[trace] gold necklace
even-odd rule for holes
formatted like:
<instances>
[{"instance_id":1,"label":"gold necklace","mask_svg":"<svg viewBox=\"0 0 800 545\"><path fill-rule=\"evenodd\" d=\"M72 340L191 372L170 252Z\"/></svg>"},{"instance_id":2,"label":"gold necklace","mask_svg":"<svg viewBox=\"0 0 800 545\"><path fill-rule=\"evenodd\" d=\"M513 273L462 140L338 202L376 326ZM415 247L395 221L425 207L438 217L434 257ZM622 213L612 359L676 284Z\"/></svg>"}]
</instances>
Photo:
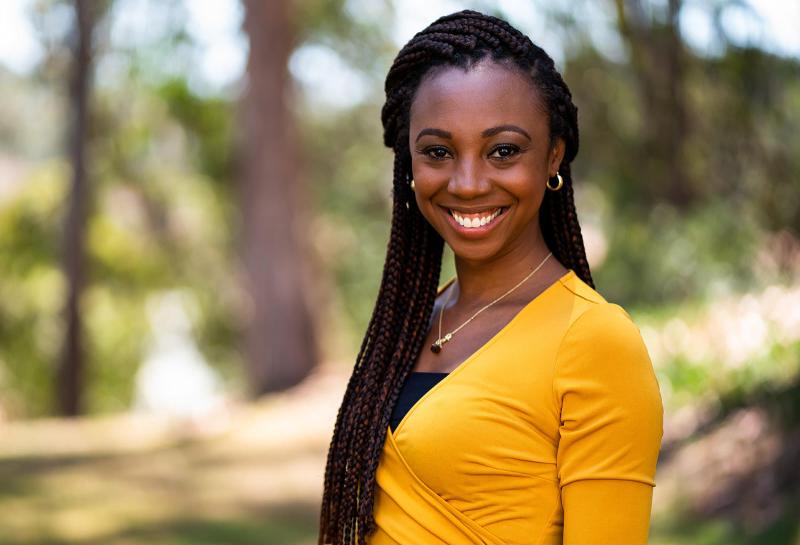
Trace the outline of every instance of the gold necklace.
<instances>
[{"instance_id":1,"label":"gold necklace","mask_svg":"<svg viewBox=\"0 0 800 545\"><path fill-rule=\"evenodd\" d=\"M440 310L438 333L438 338L430 347L431 351L436 354L441 352L443 344L450 341L456 332L465 326L470 322L479 314L511 293L537 272L552 254L551 251L535 269L531 272L516 285L505 293L476 312L466 321L452 331L442 337L442 322L443 312L445 307L449 301L453 290L451 289L445 301Z\"/></svg>"}]
</instances>

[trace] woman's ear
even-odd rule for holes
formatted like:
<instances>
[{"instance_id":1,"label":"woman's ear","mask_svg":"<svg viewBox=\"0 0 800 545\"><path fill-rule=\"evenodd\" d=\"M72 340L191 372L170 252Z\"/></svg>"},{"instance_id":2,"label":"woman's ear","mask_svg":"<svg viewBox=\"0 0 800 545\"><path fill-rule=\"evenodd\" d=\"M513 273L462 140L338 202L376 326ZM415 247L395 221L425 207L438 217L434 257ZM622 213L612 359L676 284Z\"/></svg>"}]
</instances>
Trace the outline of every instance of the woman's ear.
<instances>
[{"instance_id":1,"label":"woman's ear","mask_svg":"<svg viewBox=\"0 0 800 545\"><path fill-rule=\"evenodd\" d=\"M548 173L551 178L557 174L565 153L565 140L561 137L557 137L550 150L548 161Z\"/></svg>"}]
</instances>

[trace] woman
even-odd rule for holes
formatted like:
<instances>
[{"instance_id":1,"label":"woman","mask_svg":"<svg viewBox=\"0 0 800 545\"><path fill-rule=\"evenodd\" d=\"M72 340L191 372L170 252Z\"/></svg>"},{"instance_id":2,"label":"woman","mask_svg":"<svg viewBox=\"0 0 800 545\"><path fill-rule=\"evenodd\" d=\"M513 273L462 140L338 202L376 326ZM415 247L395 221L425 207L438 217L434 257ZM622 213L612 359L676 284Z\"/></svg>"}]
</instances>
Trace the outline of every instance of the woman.
<instances>
[{"instance_id":1,"label":"woman","mask_svg":"<svg viewBox=\"0 0 800 545\"><path fill-rule=\"evenodd\" d=\"M391 236L377 301L337 418L326 469L319 544L496 544L637 545L646 543L656 465L662 434L662 403L652 365L639 331L625 310L595 292L574 205L570 164L578 152L577 112L568 89L548 55L506 21L468 10L442 17L412 38L397 56L386 79L383 113L384 141L395 153ZM453 249L457 275L437 290L444 241Z\"/></svg>"}]
</instances>

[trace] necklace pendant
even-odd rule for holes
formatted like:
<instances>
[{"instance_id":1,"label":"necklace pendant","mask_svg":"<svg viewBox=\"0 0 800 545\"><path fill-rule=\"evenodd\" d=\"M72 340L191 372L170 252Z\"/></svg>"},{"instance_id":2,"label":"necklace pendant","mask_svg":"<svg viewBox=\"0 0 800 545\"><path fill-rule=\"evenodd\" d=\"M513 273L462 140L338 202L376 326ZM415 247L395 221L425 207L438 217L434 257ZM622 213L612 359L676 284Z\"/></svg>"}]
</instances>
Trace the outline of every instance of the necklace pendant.
<instances>
[{"instance_id":1,"label":"necklace pendant","mask_svg":"<svg viewBox=\"0 0 800 545\"><path fill-rule=\"evenodd\" d=\"M437 354L441 352L442 348L442 345L451 340L452 336L452 333L448 333L443 337L438 339L432 344L430 348L432 352Z\"/></svg>"},{"instance_id":2,"label":"necklace pendant","mask_svg":"<svg viewBox=\"0 0 800 545\"><path fill-rule=\"evenodd\" d=\"M513 287L502 295L483 307L472 315L469 319L444 336L437 339L430 347L431 351L436 354L441 353L443 344L451 340L453 334L471 322L476 316L508 295L515 290L539 270L552 255L550 251L547 256L524 278ZM438 334L441 335L442 329L442 320L444 310L448 303L453 292L452 288L448 293L447 297L441 307L439 313L439 317Z\"/></svg>"}]
</instances>

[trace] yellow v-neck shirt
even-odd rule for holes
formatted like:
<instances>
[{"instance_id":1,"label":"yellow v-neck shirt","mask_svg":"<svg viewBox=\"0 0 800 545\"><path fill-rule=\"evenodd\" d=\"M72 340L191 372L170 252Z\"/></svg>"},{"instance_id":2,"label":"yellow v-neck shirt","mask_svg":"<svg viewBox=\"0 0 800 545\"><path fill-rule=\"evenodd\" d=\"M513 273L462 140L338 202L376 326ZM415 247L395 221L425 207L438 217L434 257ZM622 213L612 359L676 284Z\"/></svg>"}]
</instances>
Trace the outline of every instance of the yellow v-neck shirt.
<instances>
[{"instance_id":1,"label":"yellow v-neck shirt","mask_svg":"<svg viewBox=\"0 0 800 545\"><path fill-rule=\"evenodd\" d=\"M499 545L644 545L647 539L656 467L663 431L663 406L656 377L639 330L622 306L608 302L570 270L529 303L493 337L417 400L393 432L389 427L376 476L375 517L378 528L368 541L373 545L488 544Z\"/></svg>"}]
</instances>

